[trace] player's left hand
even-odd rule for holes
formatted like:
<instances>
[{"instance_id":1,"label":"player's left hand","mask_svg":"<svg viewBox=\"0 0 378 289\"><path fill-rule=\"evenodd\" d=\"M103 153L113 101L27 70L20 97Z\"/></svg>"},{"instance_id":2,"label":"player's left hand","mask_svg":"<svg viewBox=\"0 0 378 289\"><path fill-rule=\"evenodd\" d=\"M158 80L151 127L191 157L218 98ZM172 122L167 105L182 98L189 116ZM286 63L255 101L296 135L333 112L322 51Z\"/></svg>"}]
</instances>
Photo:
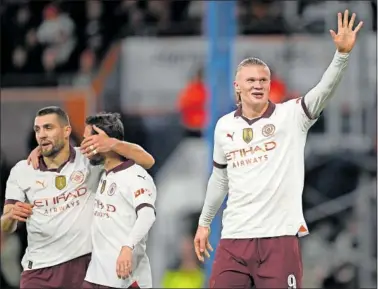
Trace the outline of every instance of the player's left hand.
<instances>
[{"instance_id":1,"label":"player's left hand","mask_svg":"<svg viewBox=\"0 0 378 289\"><path fill-rule=\"evenodd\" d=\"M30 165L31 163L34 169L38 169L39 167L39 159L41 155L41 151L39 146L38 146L30 153L27 159L27 164Z\"/></svg>"},{"instance_id":2,"label":"player's left hand","mask_svg":"<svg viewBox=\"0 0 378 289\"><path fill-rule=\"evenodd\" d=\"M205 261L205 257L210 258L210 254L209 252L213 251L213 249L208 239L209 239L210 232L210 228L201 226L198 226L196 234L194 240L194 244L195 252L199 261L203 263Z\"/></svg>"},{"instance_id":3,"label":"player's left hand","mask_svg":"<svg viewBox=\"0 0 378 289\"><path fill-rule=\"evenodd\" d=\"M330 29L330 33L337 48L338 52L343 53L349 53L353 48L355 44L357 34L364 24L361 20L354 30L353 28L356 17L356 15L354 12L349 22L349 11L346 9L343 16L342 13L338 13L338 28L337 33Z\"/></svg>"},{"instance_id":4,"label":"player's left hand","mask_svg":"<svg viewBox=\"0 0 378 289\"><path fill-rule=\"evenodd\" d=\"M129 277L132 272L132 250L131 248L127 246L123 246L117 260L116 266L116 270L118 278L120 278L125 279Z\"/></svg>"},{"instance_id":5,"label":"player's left hand","mask_svg":"<svg viewBox=\"0 0 378 289\"><path fill-rule=\"evenodd\" d=\"M93 129L99 134L89 136L85 138L81 144L81 151L85 156L89 158L97 154L98 153L105 153L111 151L113 146L115 145L117 140L109 137L104 131L97 127L98 126L93 125Z\"/></svg>"}]
</instances>

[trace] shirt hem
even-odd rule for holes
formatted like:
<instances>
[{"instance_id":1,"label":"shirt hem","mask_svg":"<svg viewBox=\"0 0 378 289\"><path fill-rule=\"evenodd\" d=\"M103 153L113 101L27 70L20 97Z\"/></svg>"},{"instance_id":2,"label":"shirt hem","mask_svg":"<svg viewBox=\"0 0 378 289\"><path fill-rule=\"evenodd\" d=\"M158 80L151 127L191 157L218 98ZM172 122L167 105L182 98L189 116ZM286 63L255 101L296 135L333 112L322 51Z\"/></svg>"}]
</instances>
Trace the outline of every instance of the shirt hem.
<instances>
[{"instance_id":1,"label":"shirt hem","mask_svg":"<svg viewBox=\"0 0 378 289\"><path fill-rule=\"evenodd\" d=\"M23 271L29 271L34 270L47 268L57 266L67 262L73 261L73 260L84 256L89 255L93 252L90 251L89 252L80 254L71 258L67 259L63 261L54 262L50 263L47 263L47 265L42 264L40 265L35 265L35 262L26 258L25 257L26 261L24 266L22 263ZM31 269L28 268L28 262L32 261L33 265Z\"/></svg>"},{"instance_id":2,"label":"shirt hem","mask_svg":"<svg viewBox=\"0 0 378 289\"><path fill-rule=\"evenodd\" d=\"M285 236L294 236L303 237L309 234L309 232L298 235L298 233L287 232L284 232L280 233L259 233L261 234L253 233L231 234L222 234L221 239L245 239L264 238L271 238Z\"/></svg>"},{"instance_id":3,"label":"shirt hem","mask_svg":"<svg viewBox=\"0 0 378 289\"><path fill-rule=\"evenodd\" d=\"M120 289L125 288L129 288L133 283L134 282L130 282L124 285L118 285L110 283L98 281L93 279L89 278L86 277L84 280L91 283L102 286L106 286L107 287Z\"/></svg>"}]
</instances>

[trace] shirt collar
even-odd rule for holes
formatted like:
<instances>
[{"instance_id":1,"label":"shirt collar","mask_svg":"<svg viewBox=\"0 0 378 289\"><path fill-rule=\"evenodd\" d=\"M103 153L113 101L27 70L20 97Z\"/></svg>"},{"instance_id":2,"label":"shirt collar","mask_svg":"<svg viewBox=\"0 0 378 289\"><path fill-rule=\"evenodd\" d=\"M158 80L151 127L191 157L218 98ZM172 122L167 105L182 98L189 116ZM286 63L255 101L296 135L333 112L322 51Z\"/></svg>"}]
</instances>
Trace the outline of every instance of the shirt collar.
<instances>
[{"instance_id":1,"label":"shirt collar","mask_svg":"<svg viewBox=\"0 0 378 289\"><path fill-rule=\"evenodd\" d=\"M120 171L126 170L127 169L136 163L132 160L129 160L129 159L125 161L113 168L108 171L106 171L106 175L110 174L111 172L116 173Z\"/></svg>"},{"instance_id":2,"label":"shirt collar","mask_svg":"<svg viewBox=\"0 0 378 289\"><path fill-rule=\"evenodd\" d=\"M51 169L48 169L43 159L43 156L40 156L39 159L39 169L42 171L56 172L60 172L63 168L68 162L73 163L75 159L76 155L76 152L73 146L70 145L70 152L69 157L60 167Z\"/></svg>"},{"instance_id":3,"label":"shirt collar","mask_svg":"<svg viewBox=\"0 0 378 289\"><path fill-rule=\"evenodd\" d=\"M240 117L250 125L251 125L257 121L262 118L269 118L273 113L276 107L277 106L273 103L269 101L268 106L264 113L259 117L253 119L249 119L243 116L242 113L242 107L240 104L234 114L234 116L235 118Z\"/></svg>"}]
</instances>

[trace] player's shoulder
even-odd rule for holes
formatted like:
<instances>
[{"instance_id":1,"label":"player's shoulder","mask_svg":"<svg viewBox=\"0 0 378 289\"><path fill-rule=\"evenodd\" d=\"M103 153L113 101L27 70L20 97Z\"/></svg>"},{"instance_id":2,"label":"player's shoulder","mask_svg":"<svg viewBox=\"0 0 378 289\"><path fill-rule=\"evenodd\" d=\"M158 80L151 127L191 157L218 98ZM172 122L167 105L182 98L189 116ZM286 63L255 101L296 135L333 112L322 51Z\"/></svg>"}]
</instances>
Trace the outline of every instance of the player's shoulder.
<instances>
[{"instance_id":1,"label":"player's shoulder","mask_svg":"<svg viewBox=\"0 0 378 289\"><path fill-rule=\"evenodd\" d=\"M76 146L72 148L74 149L74 150L77 155L84 156L80 149L80 147Z\"/></svg>"},{"instance_id":2,"label":"player's shoulder","mask_svg":"<svg viewBox=\"0 0 378 289\"><path fill-rule=\"evenodd\" d=\"M233 121L235 117L236 110L235 110L231 112L226 114L219 118L217 123L220 125L224 125L230 122L231 121Z\"/></svg>"},{"instance_id":3,"label":"player's shoulder","mask_svg":"<svg viewBox=\"0 0 378 289\"><path fill-rule=\"evenodd\" d=\"M88 162L89 164L89 159L86 157L85 156L81 151L80 147L73 147L73 148L75 152L75 160L77 160L83 162Z\"/></svg>"},{"instance_id":4,"label":"player's shoulder","mask_svg":"<svg viewBox=\"0 0 378 289\"><path fill-rule=\"evenodd\" d=\"M154 181L151 175L141 166L135 163L129 168L130 169L125 170L125 177L124 179L129 186L132 185L140 186L142 183L146 186L150 187L154 187L156 186Z\"/></svg>"},{"instance_id":5,"label":"player's shoulder","mask_svg":"<svg viewBox=\"0 0 378 289\"><path fill-rule=\"evenodd\" d=\"M102 166L97 166L91 165L90 161L81 151L80 147L74 147L75 155L75 161L76 165L80 164L80 166L82 166L93 169L97 169L97 167L99 167L100 172Z\"/></svg>"},{"instance_id":6,"label":"player's shoulder","mask_svg":"<svg viewBox=\"0 0 378 289\"><path fill-rule=\"evenodd\" d=\"M301 109L302 105L302 97L298 97L298 98L291 99L284 102L275 104L275 109L273 114L280 117L280 119L284 118L285 119L293 119L293 117L296 113L297 111Z\"/></svg>"},{"instance_id":7,"label":"player's shoulder","mask_svg":"<svg viewBox=\"0 0 378 289\"><path fill-rule=\"evenodd\" d=\"M141 166L137 164L133 161L126 161L125 164L121 164L125 167L124 168L123 170L117 172L116 175L117 179L122 180L126 182L128 182L139 179L149 180L153 181L153 180L149 173Z\"/></svg>"},{"instance_id":8,"label":"player's shoulder","mask_svg":"<svg viewBox=\"0 0 378 289\"><path fill-rule=\"evenodd\" d=\"M276 104L276 108L279 109L290 109L294 107L302 105L301 104L301 102L303 97L298 97L285 101L286 102Z\"/></svg>"},{"instance_id":9,"label":"player's shoulder","mask_svg":"<svg viewBox=\"0 0 378 289\"><path fill-rule=\"evenodd\" d=\"M222 129L226 127L227 127L232 124L235 117L236 110L233 111L224 115L218 119L216 126L218 129Z\"/></svg>"},{"instance_id":10,"label":"player's shoulder","mask_svg":"<svg viewBox=\"0 0 378 289\"><path fill-rule=\"evenodd\" d=\"M145 178L143 179L147 179L152 180L152 178L148 172L141 166L135 163L130 167L130 168L128 172L129 177L134 178L140 178L140 176L144 176Z\"/></svg>"},{"instance_id":11,"label":"player's shoulder","mask_svg":"<svg viewBox=\"0 0 378 289\"><path fill-rule=\"evenodd\" d=\"M13 167L11 171L11 173L21 173L31 171L35 170L34 169L31 164L29 164L28 165L27 160L20 160L20 161L16 163Z\"/></svg>"}]
</instances>

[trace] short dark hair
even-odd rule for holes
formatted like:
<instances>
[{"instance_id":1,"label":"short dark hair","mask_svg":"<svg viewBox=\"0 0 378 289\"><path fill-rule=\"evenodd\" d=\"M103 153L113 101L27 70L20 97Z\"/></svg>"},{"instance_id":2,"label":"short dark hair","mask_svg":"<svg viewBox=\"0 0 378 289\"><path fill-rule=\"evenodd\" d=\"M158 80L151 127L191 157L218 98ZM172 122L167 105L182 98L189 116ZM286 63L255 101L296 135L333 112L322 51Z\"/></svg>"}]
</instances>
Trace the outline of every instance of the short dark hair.
<instances>
[{"instance_id":1,"label":"short dark hair","mask_svg":"<svg viewBox=\"0 0 378 289\"><path fill-rule=\"evenodd\" d=\"M70 124L68 115L67 114L64 110L57 106L48 106L50 107L45 107L39 110L36 115L37 117L39 116L43 116L51 114L56 114L60 122L64 125L68 125Z\"/></svg>"},{"instance_id":2,"label":"short dark hair","mask_svg":"<svg viewBox=\"0 0 378 289\"><path fill-rule=\"evenodd\" d=\"M92 116L87 117L86 122L87 125L94 125L105 132L109 137L115 138L119 140L124 140L124 127L119 113L113 113L101 112L97 114ZM98 132L93 131L93 134L96 134Z\"/></svg>"}]
</instances>

